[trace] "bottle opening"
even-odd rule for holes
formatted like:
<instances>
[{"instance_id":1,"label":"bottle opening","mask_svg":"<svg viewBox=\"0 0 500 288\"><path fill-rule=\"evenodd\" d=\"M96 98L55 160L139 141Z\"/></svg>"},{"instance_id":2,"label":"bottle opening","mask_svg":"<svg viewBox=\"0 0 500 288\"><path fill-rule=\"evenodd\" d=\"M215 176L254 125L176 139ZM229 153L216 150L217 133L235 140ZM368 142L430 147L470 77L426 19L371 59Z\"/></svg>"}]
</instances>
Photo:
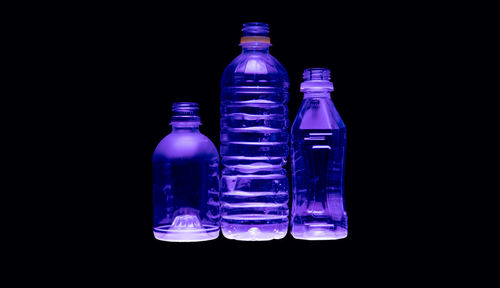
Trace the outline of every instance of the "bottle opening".
<instances>
[{"instance_id":1,"label":"bottle opening","mask_svg":"<svg viewBox=\"0 0 500 288\"><path fill-rule=\"evenodd\" d=\"M330 75L331 73L329 69L325 68L309 68L304 70L303 77L304 81L301 84L300 91L303 92L322 92L322 91L326 92L330 92L334 91L333 83L329 81L331 79Z\"/></svg>"},{"instance_id":2,"label":"bottle opening","mask_svg":"<svg viewBox=\"0 0 500 288\"><path fill-rule=\"evenodd\" d=\"M250 22L248 23L244 23L242 31L244 36L240 40L240 44L253 43L259 43L270 44L269 31L269 26L267 23L257 22Z\"/></svg>"}]
</instances>

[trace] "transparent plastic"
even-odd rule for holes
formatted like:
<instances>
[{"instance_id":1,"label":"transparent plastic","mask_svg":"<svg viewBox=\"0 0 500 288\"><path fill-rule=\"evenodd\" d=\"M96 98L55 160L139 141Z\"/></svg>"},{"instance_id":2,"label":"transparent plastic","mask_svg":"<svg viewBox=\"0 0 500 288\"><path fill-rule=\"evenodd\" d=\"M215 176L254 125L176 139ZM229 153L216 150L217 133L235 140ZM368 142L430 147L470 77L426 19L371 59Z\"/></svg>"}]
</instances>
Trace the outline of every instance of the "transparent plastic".
<instances>
[{"instance_id":1,"label":"transparent plastic","mask_svg":"<svg viewBox=\"0 0 500 288\"><path fill-rule=\"evenodd\" d=\"M155 238L163 241L182 242L203 241L218 238L220 227L219 198L219 156L216 148L212 142L199 131L200 119L198 115L198 104L187 102L173 103L172 132L159 143L153 155L152 161L153 175L153 230Z\"/></svg>"},{"instance_id":2,"label":"transparent plastic","mask_svg":"<svg viewBox=\"0 0 500 288\"><path fill-rule=\"evenodd\" d=\"M330 70L321 68L305 69L304 76L304 81L301 85L301 92L304 92L304 97L298 113L292 126L292 183L293 189L291 233L294 238L309 240L330 240L343 238L347 237L347 217L344 200L344 170L346 139L346 128L331 99L330 94L333 90L333 85L330 81Z\"/></svg>"},{"instance_id":3,"label":"transparent plastic","mask_svg":"<svg viewBox=\"0 0 500 288\"><path fill-rule=\"evenodd\" d=\"M264 23L245 23L241 41L242 53L231 62L224 71L221 83L221 144L220 151L224 168L221 177L221 231L226 238L240 240L268 240L284 238L288 229L288 212L289 187L286 172L283 168L289 152L288 115L288 96L289 80L287 72L277 60L269 54L270 41L268 35L268 25Z\"/></svg>"}]
</instances>

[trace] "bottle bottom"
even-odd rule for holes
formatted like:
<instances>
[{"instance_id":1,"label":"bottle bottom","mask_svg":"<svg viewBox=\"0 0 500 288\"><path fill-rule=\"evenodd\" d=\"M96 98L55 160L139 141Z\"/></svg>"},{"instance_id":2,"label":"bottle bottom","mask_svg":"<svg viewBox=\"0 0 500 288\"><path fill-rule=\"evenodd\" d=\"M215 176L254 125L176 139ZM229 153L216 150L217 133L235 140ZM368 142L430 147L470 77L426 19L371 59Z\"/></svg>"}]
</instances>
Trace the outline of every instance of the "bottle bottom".
<instances>
[{"instance_id":1,"label":"bottle bottom","mask_svg":"<svg viewBox=\"0 0 500 288\"><path fill-rule=\"evenodd\" d=\"M335 240L345 238L347 237L348 231L346 228L332 224L318 224L314 225L310 224L293 224L291 231L292 236L296 239L307 240Z\"/></svg>"},{"instance_id":2,"label":"bottle bottom","mask_svg":"<svg viewBox=\"0 0 500 288\"><path fill-rule=\"evenodd\" d=\"M262 215L245 215L240 217L236 216L228 217L223 217L221 224L222 233L225 238L233 240L248 241L267 241L277 239L281 239L286 236L288 229L288 220L286 216L284 217L278 216L275 218L267 218L269 217L262 218Z\"/></svg>"},{"instance_id":3,"label":"bottle bottom","mask_svg":"<svg viewBox=\"0 0 500 288\"><path fill-rule=\"evenodd\" d=\"M165 225L154 227L153 231L155 238L162 241L179 242L191 242L206 241L216 239L219 235L219 227L212 225L203 225L196 215L181 215L176 217L171 225Z\"/></svg>"},{"instance_id":4,"label":"bottle bottom","mask_svg":"<svg viewBox=\"0 0 500 288\"><path fill-rule=\"evenodd\" d=\"M219 234L219 228L215 226L210 226L204 225L203 228L195 231L191 231L187 230L185 231L175 230L171 230L171 225L166 225L153 228L154 236L157 240L171 242L196 242L212 240L218 238Z\"/></svg>"}]
</instances>

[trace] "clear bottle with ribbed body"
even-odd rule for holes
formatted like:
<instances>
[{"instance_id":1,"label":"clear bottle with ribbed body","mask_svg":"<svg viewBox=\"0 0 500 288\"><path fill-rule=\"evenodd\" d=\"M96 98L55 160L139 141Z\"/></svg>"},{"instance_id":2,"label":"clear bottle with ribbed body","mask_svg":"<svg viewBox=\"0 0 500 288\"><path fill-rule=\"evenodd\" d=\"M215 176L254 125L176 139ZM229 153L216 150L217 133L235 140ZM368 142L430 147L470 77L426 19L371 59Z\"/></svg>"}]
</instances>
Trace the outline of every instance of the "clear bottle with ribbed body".
<instances>
[{"instance_id":1,"label":"clear bottle with ribbed body","mask_svg":"<svg viewBox=\"0 0 500 288\"><path fill-rule=\"evenodd\" d=\"M330 70L323 68L305 69L304 76L304 81L301 85L301 92L304 92L304 98L291 130L292 138L291 153L293 197L292 202L291 233L294 238L309 240L331 240L347 237L347 217L344 200L344 162L346 143L346 128L330 97L330 93L334 90L333 85L330 81Z\"/></svg>"},{"instance_id":2,"label":"clear bottle with ribbed body","mask_svg":"<svg viewBox=\"0 0 500 288\"><path fill-rule=\"evenodd\" d=\"M220 230L219 197L219 156L215 145L199 131L200 120L198 113L198 104L190 102L179 102L173 104L172 128L172 132L160 142L154 152L152 160L153 184L153 230L155 238L162 241L183 242L203 241L217 238Z\"/></svg>"},{"instance_id":3,"label":"clear bottle with ribbed body","mask_svg":"<svg viewBox=\"0 0 500 288\"><path fill-rule=\"evenodd\" d=\"M282 168L286 163L289 151L288 118L288 98L289 78L285 69L269 52L270 42L268 24L255 22L244 24L241 41L242 53L231 62L224 71L221 83L221 145L220 150L224 169L221 176L221 230L226 238L240 240L268 240L284 238L288 229L288 210L289 188L286 170Z\"/></svg>"}]
</instances>

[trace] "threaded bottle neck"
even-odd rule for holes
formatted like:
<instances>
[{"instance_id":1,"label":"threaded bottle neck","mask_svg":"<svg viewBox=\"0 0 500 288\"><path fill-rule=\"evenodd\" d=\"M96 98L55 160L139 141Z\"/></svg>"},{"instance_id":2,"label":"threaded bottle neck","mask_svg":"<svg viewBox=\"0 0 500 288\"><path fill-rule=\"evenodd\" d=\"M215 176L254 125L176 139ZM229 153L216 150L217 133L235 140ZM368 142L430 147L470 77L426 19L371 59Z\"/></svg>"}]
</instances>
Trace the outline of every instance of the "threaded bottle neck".
<instances>
[{"instance_id":1,"label":"threaded bottle neck","mask_svg":"<svg viewBox=\"0 0 500 288\"><path fill-rule=\"evenodd\" d=\"M322 94L329 95L330 92L334 91L333 83L330 80L330 70L326 68L309 68L304 70L303 77L304 81L301 84L300 91L305 93L304 97L306 97L306 94L310 94L313 93L317 95Z\"/></svg>"},{"instance_id":2,"label":"threaded bottle neck","mask_svg":"<svg viewBox=\"0 0 500 288\"><path fill-rule=\"evenodd\" d=\"M243 50L267 50L271 46L270 42L269 31L269 25L265 23L257 22L250 22L248 23L244 23L242 30L243 34L240 40L240 44L243 48Z\"/></svg>"},{"instance_id":3,"label":"threaded bottle neck","mask_svg":"<svg viewBox=\"0 0 500 288\"><path fill-rule=\"evenodd\" d=\"M307 68L309 69L305 69L303 74L303 78L305 81L316 80L323 80L328 81L331 79L330 74L331 74L329 69L323 68Z\"/></svg>"},{"instance_id":4,"label":"threaded bottle neck","mask_svg":"<svg viewBox=\"0 0 500 288\"><path fill-rule=\"evenodd\" d=\"M174 127L197 127L201 125L200 118L198 115L199 108L197 103L193 102L174 102L172 108L172 115L170 124Z\"/></svg>"}]
</instances>

